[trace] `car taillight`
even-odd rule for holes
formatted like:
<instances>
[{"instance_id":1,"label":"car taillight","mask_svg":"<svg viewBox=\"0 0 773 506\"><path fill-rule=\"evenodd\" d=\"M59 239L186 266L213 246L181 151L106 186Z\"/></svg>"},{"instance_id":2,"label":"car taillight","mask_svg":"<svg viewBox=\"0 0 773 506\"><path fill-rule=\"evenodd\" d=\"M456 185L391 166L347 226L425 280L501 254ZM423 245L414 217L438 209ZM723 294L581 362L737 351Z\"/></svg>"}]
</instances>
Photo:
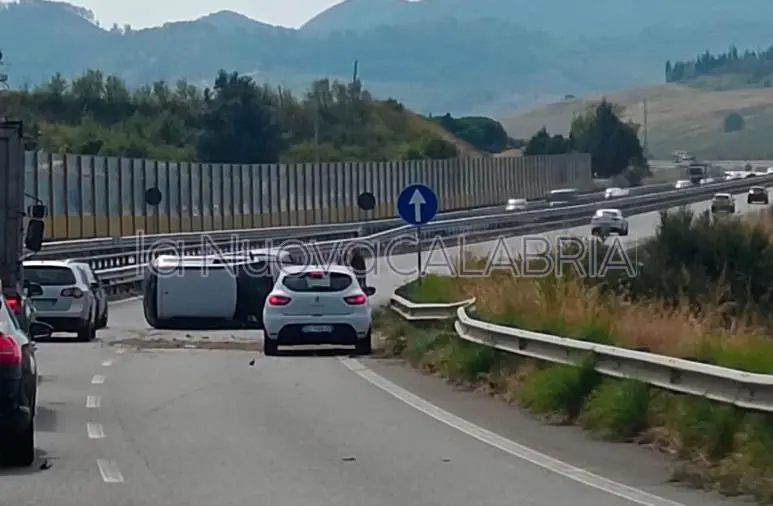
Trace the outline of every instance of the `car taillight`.
<instances>
[{"instance_id":1,"label":"car taillight","mask_svg":"<svg viewBox=\"0 0 773 506\"><path fill-rule=\"evenodd\" d=\"M61 291L60 295L63 297L68 297L78 299L83 297L84 293L83 291L76 287L72 288L66 288Z\"/></svg>"},{"instance_id":2,"label":"car taillight","mask_svg":"<svg viewBox=\"0 0 773 506\"><path fill-rule=\"evenodd\" d=\"M324 273L322 272L318 272L314 271L316 272L311 272L307 273L307 275L309 278L320 279L324 278Z\"/></svg>"},{"instance_id":3,"label":"car taillight","mask_svg":"<svg viewBox=\"0 0 773 506\"><path fill-rule=\"evenodd\" d=\"M359 294L357 295L356 295L344 297L344 299L347 304L354 305L361 305L366 303L367 301L367 297L363 294Z\"/></svg>"},{"instance_id":4,"label":"car taillight","mask_svg":"<svg viewBox=\"0 0 773 506\"><path fill-rule=\"evenodd\" d=\"M14 314L18 316L22 313L22 301L20 295L14 295L6 297L6 301L9 307Z\"/></svg>"},{"instance_id":5,"label":"car taillight","mask_svg":"<svg viewBox=\"0 0 773 506\"><path fill-rule=\"evenodd\" d=\"M13 365L17 366L21 364L22 360L22 356L21 349L14 339L4 334L0 334L0 366L4 366Z\"/></svg>"},{"instance_id":6,"label":"car taillight","mask_svg":"<svg viewBox=\"0 0 773 506\"><path fill-rule=\"evenodd\" d=\"M270 295L267 300L268 304L274 306L283 306L289 303L291 299L287 297L279 295Z\"/></svg>"}]
</instances>

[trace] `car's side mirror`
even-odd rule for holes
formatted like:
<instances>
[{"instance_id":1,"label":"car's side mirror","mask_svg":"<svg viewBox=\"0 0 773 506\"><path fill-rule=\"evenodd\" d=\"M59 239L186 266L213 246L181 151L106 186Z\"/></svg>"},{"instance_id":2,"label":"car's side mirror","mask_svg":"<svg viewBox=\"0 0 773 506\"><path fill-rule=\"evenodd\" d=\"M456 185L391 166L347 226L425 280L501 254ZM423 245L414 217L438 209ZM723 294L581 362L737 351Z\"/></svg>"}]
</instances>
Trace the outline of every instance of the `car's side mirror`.
<instances>
[{"instance_id":1,"label":"car's side mirror","mask_svg":"<svg viewBox=\"0 0 773 506\"><path fill-rule=\"evenodd\" d=\"M36 283L29 282L25 282L25 291L27 297L35 297L43 295L43 290L42 286Z\"/></svg>"},{"instance_id":2,"label":"car's side mirror","mask_svg":"<svg viewBox=\"0 0 773 506\"><path fill-rule=\"evenodd\" d=\"M35 321L30 323L30 331L29 329L30 337L34 340L46 339L50 338L53 332L53 327L43 322Z\"/></svg>"},{"instance_id":3,"label":"car's side mirror","mask_svg":"<svg viewBox=\"0 0 773 506\"><path fill-rule=\"evenodd\" d=\"M373 296L376 292L376 288L374 287L367 287L364 289L364 293L369 297Z\"/></svg>"}]
</instances>

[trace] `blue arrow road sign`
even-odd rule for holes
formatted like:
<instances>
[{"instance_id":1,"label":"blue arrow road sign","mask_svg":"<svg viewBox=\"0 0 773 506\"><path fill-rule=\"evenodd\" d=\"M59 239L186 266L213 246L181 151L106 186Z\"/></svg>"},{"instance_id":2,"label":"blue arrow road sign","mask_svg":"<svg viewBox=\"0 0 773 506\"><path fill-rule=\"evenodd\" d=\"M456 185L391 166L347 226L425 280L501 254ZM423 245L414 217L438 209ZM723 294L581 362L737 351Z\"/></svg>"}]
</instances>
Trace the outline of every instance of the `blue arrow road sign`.
<instances>
[{"instance_id":1,"label":"blue arrow road sign","mask_svg":"<svg viewBox=\"0 0 773 506\"><path fill-rule=\"evenodd\" d=\"M438 209L438 200L436 195L432 189L427 186L418 184L408 186L402 190L397 199L397 206L399 214L404 221L411 225L419 226L428 222L434 218Z\"/></svg>"}]
</instances>

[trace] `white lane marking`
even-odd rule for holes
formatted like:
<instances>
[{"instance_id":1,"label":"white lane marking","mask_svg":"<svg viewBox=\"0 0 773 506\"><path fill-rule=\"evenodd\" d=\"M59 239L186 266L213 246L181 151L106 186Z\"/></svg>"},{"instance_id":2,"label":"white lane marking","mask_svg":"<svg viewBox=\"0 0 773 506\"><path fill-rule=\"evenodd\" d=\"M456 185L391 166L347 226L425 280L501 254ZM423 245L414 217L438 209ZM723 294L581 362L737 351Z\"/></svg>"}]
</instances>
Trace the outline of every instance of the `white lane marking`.
<instances>
[{"instance_id":1,"label":"white lane marking","mask_svg":"<svg viewBox=\"0 0 773 506\"><path fill-rule=\"evenodd\" d=\"M101 375L94 375L91 381L91 384L95 385L99 385L104 384L105 380L105 376Z\"/></svg>"},{"instance_id":2,"label":"white lane marking","mask_svg":"<svg viewBox=\"0 0 773 506\"><path fill-rule=\"evenodd\" d=\"M684 505L614 481L579 468L517 443L452 414L395 384L373 371L356 359L340 358L341 362L349 369L370 383L410 406L442 423L482 442L532 464L588 486L644 506L684 506Z\"/></svg>"},{"instance_id":3,"label":"white lane marking","mask_svg":"<svg viewBox=\"0 0 773 506\"><path fill-rule=\"evenodd\" d=\"M97 423L87 422L86 426L87 434L90 439L104 439L106 436L102 424Z\"/></svg>"},{"instance_id":4,"label":"white lane marking","mask_svg":"<svg viewBox=\"0 0 773 506\"><path fill-rule=\"evenodd\" d=\"M124 354L126 350L125 348L117 348L116 350L116 354Z\"/></svg>"},{"instance_id":5,"label":"white lane marking","mask_svg":"<svg viewBox=\"0 0 773 506\"><path fill-rule=\"evenodd\" d=\"M103 459L97 459L97 465L103 482L108 483L123 483L124 479L115 461Z\"/></svg>"},{"instance_id":6,"label":"white lane marking","mask_svg":"<svg viewBox=\"0 0 773 506\"><path fill-rule=\"evenodd\" d=\"M86 400L86 408L91 409L99 409L101 406L101 396L97 395L87 395Z\"/></svg>"},{"instance_id":7,"label":"white lane marking","mask_svg":"<svg viewBox=\"0 0 773 506\"><path fill-rule=\"evenodd\" d=\"M101 363L102 367L109 367L113 364L113 360L107 360Z\"/></svg>"}]
</instances>

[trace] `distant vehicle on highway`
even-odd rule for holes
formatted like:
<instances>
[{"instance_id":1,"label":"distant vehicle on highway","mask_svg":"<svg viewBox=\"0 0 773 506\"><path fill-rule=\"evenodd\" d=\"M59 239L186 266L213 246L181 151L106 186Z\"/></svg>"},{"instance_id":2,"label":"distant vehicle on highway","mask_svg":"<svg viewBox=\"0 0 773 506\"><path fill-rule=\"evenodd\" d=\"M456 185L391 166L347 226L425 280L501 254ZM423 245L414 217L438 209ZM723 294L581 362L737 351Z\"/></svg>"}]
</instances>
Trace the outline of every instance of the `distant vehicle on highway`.
<instances>
[{"instance_id":1,"label":"distant vehicle on highway","mask_svg":"<svg viewBox=\"0 0 773 506\"><path fill-rule=\"evenodd\" d=\"M685 189L689 188L693 186L692 182L688 180L677 180L674 186L675 189Z\"/></svg>"},{"instance_id":2,"label":"distant vehicle on highway","mask_svg":"<svg viewBox=\"0 0 773 506\"><path fill-rule=\"evenodd\" d=\"M528 209L528 204L527 199L521 198L512 198L507 201L505 208L506 211L522 211Z\"/></svg>"},{"instance_id":3,"label":"distant vehicle on highway","mask_svg":"<svg viewBox=\"0 0 773 506\"><path fill-rule=\"evenodd\" d=\"M25 279L42 287L42 294L31 297L37 311L37 319L52 326L55 332L76 333L79 341L90 341L96 338L97 325L99 316L99 301L91 288L88 277L77 265L66 260L24 260L23 265Z\"/></svg>"},{"instance_id":4,"label":"distant vehicle on highway","mask_svg":"<svg viewBox=\"0 0 773 506\"><path fill-rule=\"evenodd\" d=\"M711 177L707 177L700 180L700 182L701 185L713 184L713 183L717 182L716 179L715 179Z\"/></svg>"},{"instance_id":5,"label":"distant vehicle on highway","mask_svg":"<svg viewBox=\"0 0 773 506\"><path fill-rule=\"evenodd\" d=\"M268 356L277 355L279 346L330 344L355 347L356 354L369 355L372 349L371 334L372 314L368 298L376 293L373 287L362 288L352 271L346 266L334 265L329 267L315 266L296 266L287 268L281 273L268 297L263 311L264 333L264 354Z\"/></svg>"},{"instance_id":6,"label":"distant vehicle on highway","mask_svg":"<svg viewBox=\"0 0 773 506\"><path fill-rule=\"evenodd\" d=\"M572 205L577 199L579 193L577 189L567 188L569 189L559 189L551 190L546 197L549 207L555 207L567 205Z\"/></svg>"},{"instance_id":7,"label":"distant vehicle on highway","mask_svg":"<svg viewBox=\"0 0 773 506\"><path fill-rule=\"evenodd\" d=\"M623 197L628 196L630 192L629 189L625 189L616 187L606 188L604 198L607 199L619 198Z\"/></svg>"},{"instance_id":8,"label":"distant vehicle on highway","mask_svg":"<svg viewBox=\"0 0 773 506\"><path fill-rule=\"evenodd\" d=\"M727 193L716 193L713 198L711 204L711 213L735 213L735 201L731 194Z\"/></svg>"},{"instance_id":9,"label":"distant vehicle on highway","mask_svg":"<svg viewBox=\"0 0 773 506\"><path fill-rule=\"evenodd\" d=\"M629 229L628 221L624 218L622 212L618 209L598 209L591 219L591 233L595 236L601 235L605 236L611 233L615 233L621 236L627 236Z\"/></svg>"},{"instance_id":10,"label":"distant vehicle on highway","mask_svg":"<svg viewBox=\"0 0 773 506\"><path fill-rule=\"evenodd\" d=\"M143 286L143 303L145 319L150 326L160 329L189 328L201 328L216 325L241 325L262 328L263 305L282 269L294 264L292 256L285 250L255 250L246 255L233 255L226 258L218 256L184 256L162 255L153 260L146 271Z\"/></svg>"},{"instance_id":11,"label":"distant vehicle on highway","mask_svg":"<svg viewBox=\"0 0 773 506\"><path fill-rule=\"evenodd\" d=\"M762 186L754 186L749 189L747 196L747 204L757 203L761 203L766 205L769 204L769 195L766 188Z\"/></svg>"},{"instance_id":12,"label":"distant vehicle on highway","mask_svg":"<svg viewBox=\"0 0 773 506\"><path fill-rule=\"evenodd\" d=\"M687 166L687 171L688 179L694 184L698 184L701 179L708 177L709 173L709 165L704 163L698 163L692 162Z\"/></svg>"},{"instance_id":13,"label":"distant vehicle on highway","mask_svg":"<svg viewBox=\"0 0 773 506\"><path fill-rule=\"evenodd\" d=\"M38 339L50 337L52 328L38 321L31 322L29 334L22 329L5 300L0 296L0 455L7 465L28 467L32 465L35 459L35 420L38 384L38 372L33 341L29 338Z\"/></svg>"}]
</instances>

